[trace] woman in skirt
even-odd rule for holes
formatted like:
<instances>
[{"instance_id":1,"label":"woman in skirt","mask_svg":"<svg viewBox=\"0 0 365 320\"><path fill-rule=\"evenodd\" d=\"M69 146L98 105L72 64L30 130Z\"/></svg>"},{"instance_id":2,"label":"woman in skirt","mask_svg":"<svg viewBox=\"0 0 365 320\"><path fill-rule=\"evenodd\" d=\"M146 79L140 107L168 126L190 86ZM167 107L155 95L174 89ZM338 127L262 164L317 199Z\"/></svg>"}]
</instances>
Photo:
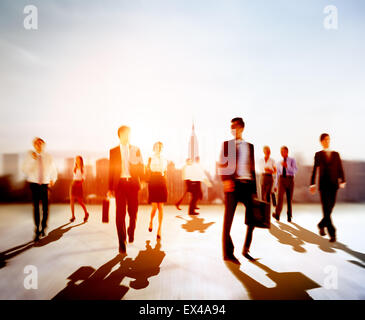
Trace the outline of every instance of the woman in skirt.
<instances>
[{"instance_id":1,"label":"woman in skirt","mask_svg":"<svg viewBox=\"0 0 365 320\"><path fill-rule=\"evenodd\" d=\"M70 222L76 221L75 220L74 207L75 201L77 201L83 209L85 214L84 221L85 222L87 222L89 215L83 202L83 182L85 179L85 175L83 159L81 156L77 156L75 160L75 163L73 171L73 180L71 184L70 191L70 201L72 216L70 220Z\"/></svg>"},{"instance_id":2,"label":"woman in skirt","mask_svg":"<svg viewBox=\"0 0 365 320\"><path fill-rule=\"evenodd\" d=\"M160 240L161 238L161 229L163 217L163 205L167 200L167 187L166 180L167 164L167 160L163 157L161 153L163 148L162 142L156 142L153 147L154 155L148 159L147 172L149 176L148 189L149 196L148 197L149 203L152 204L152 208L149 227L149 231L152 232L153 226L153 220L155 216L157 209L159 213L158 218L159 223L157 233L157 239Z\"/></svg>"}]
</instances>

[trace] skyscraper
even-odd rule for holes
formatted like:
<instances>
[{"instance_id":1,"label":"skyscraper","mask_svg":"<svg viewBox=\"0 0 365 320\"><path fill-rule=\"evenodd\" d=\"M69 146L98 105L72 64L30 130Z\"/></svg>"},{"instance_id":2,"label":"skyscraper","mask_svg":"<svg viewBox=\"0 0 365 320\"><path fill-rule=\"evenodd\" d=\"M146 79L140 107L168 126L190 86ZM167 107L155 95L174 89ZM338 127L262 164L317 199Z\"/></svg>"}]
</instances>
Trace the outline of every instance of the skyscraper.
<instances>
[{"instance_id":1,"label":"skyscraper","mask_svg":"<svg viewBox=\"0 0 365 320\"><path fill-rule=\"evenodd\" d=\"M192 125L192 131L189 143L188 157L193 161L197 158L195 157L199 157L198 141L197 138L195 131L194 122Z\"/></svg>"}]
</instances>

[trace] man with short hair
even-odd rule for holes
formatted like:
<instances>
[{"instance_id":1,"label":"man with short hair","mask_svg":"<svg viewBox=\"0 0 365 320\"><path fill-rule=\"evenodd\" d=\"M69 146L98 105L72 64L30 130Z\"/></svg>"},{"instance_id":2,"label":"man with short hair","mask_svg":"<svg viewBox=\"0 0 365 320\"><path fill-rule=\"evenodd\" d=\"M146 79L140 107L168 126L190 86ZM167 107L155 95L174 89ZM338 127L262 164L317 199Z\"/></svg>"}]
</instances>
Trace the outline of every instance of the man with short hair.
<instances>
[{"instance_id":1,"label":"man with short hair","mask_svg":"<svg viewBox=\"0 0 365 320\"><path fill-rule=\"evenodd\" d=\"M238 264L240 263L234 255L234 246L230 234L231 227L238 202L242 202L245 206L246 210L245 215L245 222L247 226L246 237L242 253L244 257L250 260L254 260L249 254L249 250L252 239L254 227L253 204L253 197L257 197L254 152L254 145L243 140L242 136L245 126L245 124L242 118L237 117L231 120L231 132L235 139L224 141L220 155L218 172L223 182L225 197L225 205L222 240L223 250L223 259Z\"/></svg>"},{"instance_id":2,"label":"man with short hair","mask_svg":"<svg viewBox=\"0 0 365 320\"><path fill-rule=\"evenodd\" d=\"M29 151L27 154L23 164L22 169L26 176L29 183L32 195L34 214L34 220L36 228L34 241L38 241L40 236L45 236L45 232L47 225L49 207L48 204L48 189L53 186L57 179L57 170L54 162L52 156L44 151L46 142L37 136L33 141L34 151ZM41 225L41 230L39 230L40 224L40 209L39 207L41 201L43 214Z\"/></svg>"},{"instance_id":3,"label":"man with short hair","mask_svg":"<svg viewBox=\"0 0 365 320\"><path fill-rule=\"evenodd\" d=\"M129 243L133 243L138 211L138 194L140 187L140 180L144 175L144 167L141 153L139 148L130 144L130 128L126 126L121 126L118 130L118 136L121 144L110 150L109 175L109 186L108 197L115 196L116 202L116 221L119 243L119 252L126 255L126 238L128 232L128 239ZM129 217L129 226L127 230L125 219L127 210Z\"/></svg>"},{"instance_id":4,"label":"man with short hair","mask_svg":"<svg viewBox=\"0 0 365 320\"><path fill-rule=\"evenodd\" d=\"M277 179L276 179L278 186L278 201L275 212L273 215L274 218L279 221L281 212L283 207L284 195L286 193L287 205L287 221L290 222L292 221L292 202L294 187L294 178L296 173L298 169L295 159L288 156L289 152L288 147L282 145L281 149L282 161L277 163Z\"/></svg>"},{"instance_id":5,"label":"man with short hair","mask_svg":"<svg viewBox=\"0 0 365 320\"><path fill-rule=\"evenodd\" d=\"M330 150L330 135L324 132L320 137L320 142L324 150L318 152L315 154L313 170L311 178L311 183L310 190L313 195L316 191L316 173L319 168L319 189L323 213L323 218L318 225L320 235L325 237L325 229L326 227L330 237L330 242L336 242L336 230L331 221L331 214L335 205L338 188L344 188L346 183L341 159L339 153L334 151Z\"/></svg>"}]
</instances>

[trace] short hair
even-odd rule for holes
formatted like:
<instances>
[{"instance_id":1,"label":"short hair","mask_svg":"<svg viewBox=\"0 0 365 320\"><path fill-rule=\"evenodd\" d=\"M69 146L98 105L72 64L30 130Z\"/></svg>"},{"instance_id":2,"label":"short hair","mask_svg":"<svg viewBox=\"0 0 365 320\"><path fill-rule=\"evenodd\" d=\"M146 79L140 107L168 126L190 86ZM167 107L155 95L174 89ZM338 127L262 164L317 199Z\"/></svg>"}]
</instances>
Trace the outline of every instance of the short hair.
<instances>
[{"instance_id":1,"label":"short hair","mask_svg":"<svg viewBox=\"0 0 365 320\"><path fill-rule=\"evenodd\" d=\"M263 148L263 152L265 149L269 149L271 151L270 147L267 145L266 144Z\"/></svg>"},{"instance_id":2,"label":"short hair","mask_svg":"<svg viewBox=\"0 0 365 320\"><path fill-rule=\"evenodd\" d=\"M286 149L284 150L289 151L288 147L286 146L282 146L281 149Z\"/></svg>"},{"instance_id":3,"label":"short hair","mask_svg":"<svg viewBox=\"0 0 365 320\"><path fill-rule=\"evenodd\" d=\"M195 162L199 162L200 161L200 157L198 156L195 157Z\"/></svg>"},{"instance_id":4,"label":"short hair","mask_svg":"<svg viewBox=\"0 0 365 320\"><path fill-rule=\"evenodd\" d=\"M45 141L39 137L35 137L33 140L33 145L37 142L39 141L40 142L43 144L45 144Z\"/></svg>"},{"instance_id":5,"label":"short hair","mask_svg":"<svg viewBox=\"0 0 365 320\"><path fill-rule=\"evenodd\" d=\"M128 126L122 125L124 126L119 127L118 132L118 137L120 137L121 133L127 131L127 130L130 131L130 128Z\"/></svg>"},{"instance_id":6,"label":"short hair","mask_svg":"<svg viewBox=\"0 0 365 320\"><path fill-rule=\"evenodd\" d=\"M232 124L234 122L236 122L243 128L245 127L245 123L241 117L236 117L231 120Z\"/></svg>"},{"instance_id":7,"label":"short hair","mask_svg":"<svg viewBox=\"0 0 365 320\"><path fill-rule=\"evenodd\" d=\"M320 136L320 142L322 142L325 138L329 137L329 134L325 133L322 133Z\"/></svg>"},{"instance_id":8,"label":"short hair","mask_svg":"<svg viewBox=\"0 0 365 320\"><path fill-rule=\"evenodd\" d=\"M155 149L159 144L161 148L163 147L163 143L161 141L157 141L159 142L154 143L153 148L154 151Z\"/></svg>"}]
</instances>

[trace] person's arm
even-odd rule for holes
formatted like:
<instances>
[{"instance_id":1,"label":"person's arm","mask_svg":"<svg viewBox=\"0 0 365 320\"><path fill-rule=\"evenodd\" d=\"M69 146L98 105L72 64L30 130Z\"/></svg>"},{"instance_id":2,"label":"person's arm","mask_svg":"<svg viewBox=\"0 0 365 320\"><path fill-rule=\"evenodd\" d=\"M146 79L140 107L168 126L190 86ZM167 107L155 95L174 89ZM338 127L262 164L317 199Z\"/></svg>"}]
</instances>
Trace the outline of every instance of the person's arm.
<instances>
[{"instance_id":1,"label":"person's arm","mask_svg":"<svg viewBox=\"0 0 365 320\"><path fill-rule=\"evenodd\" d=\"M107 197L109 198L112 197L114 185L114 180L113 182L114 177L114 173L112 159L112 150L110 150L109 155L109 166L108 179L109 185Z\"/></svg>"},{"instance_id":2,"label":"person's arm","mask_svg":"<svg viewBox=\"0 0 365 320\"><path fill-rule=\"evenodd\" d=\"M24 174L28 177L29 176L31 172L35 170L36 162L32 156L32 152L30 150L26 155L24 161L22 165L22 170Z\"/></svg>"},{"instance_id":3,"label":"person's arm","mask_svg":"<svg viewBox=\"0 0 365 320\"><path fill-rule=\"evenodd\" d=\"M298 170L297 166L296 161L293 157L290 162L289 160L288 167L287 169L293 172L293 176L294 175L296 174Z\"/></svg>"},{"instance_id":4,"label":"person's arm","mask_svg":"<svg viewBox=\"0 0 365 320\"><path fill-rule=\"evenodd\" d=\"M346 184L344 172L341 158L340 157L339 153L337 153L338 157L339 165L339 177L341 182L340 185L341 188L344 188Z\"/></svg>"},{"instance_id":5,"label":"person's arm","mask_svg":"<svg viewBox=\"0 0 365 320\"><path fill-rule=\"evenodd\" d=\"M50 157L50 187L52 187L55 183L58 177L58 175L57 168L54 161L53 160L52 156L48 156Z\"/></svg>"},{"instance_id":6,"label":"person's arm","mask_svg":"<svg viewBox=\"0 0 365 320\"><path fill-rule=\"evenodd\" d=\"M312 192L314 194L316 190L316 184L315 182L317 170L319 166L319 162L318 153L316 153L314 160L313 170L312 173L310 185L310 192Z\"/></svg>"},{"instance_id":7,"label":"person's arm","mask_svg":"<svg viewBox=\"0 0 365 320\"><path fill-rule=\"evenodd\" d=\"M226 174L227 168L229 165L229 156L228 145L228 141L225 141L222 145L222 146L219 158L218 169L218 174L220 177L223 183L224 192L233 192L234 190L234 181L233 181L231 176ZM227 153L228 157L224 155Z\"/></svg>"}]
</instances>

